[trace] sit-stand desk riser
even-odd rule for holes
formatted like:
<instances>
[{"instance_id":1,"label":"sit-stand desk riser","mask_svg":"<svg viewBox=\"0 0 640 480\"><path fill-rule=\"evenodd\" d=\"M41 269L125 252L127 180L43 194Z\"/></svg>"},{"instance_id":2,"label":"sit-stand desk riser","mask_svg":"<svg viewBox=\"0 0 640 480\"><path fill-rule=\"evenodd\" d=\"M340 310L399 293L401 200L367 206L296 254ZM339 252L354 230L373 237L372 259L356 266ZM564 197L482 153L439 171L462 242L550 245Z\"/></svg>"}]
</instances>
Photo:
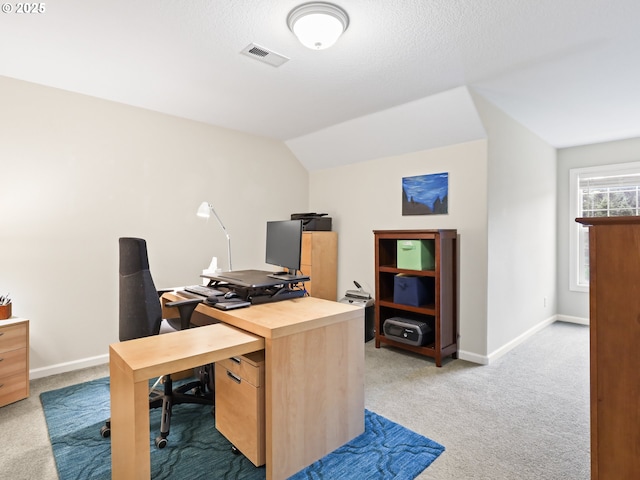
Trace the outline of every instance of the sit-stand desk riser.
<instances>
[{"instance_id":1,"label":"sit-stand desk riser","mask_svg":"<svg viewBox=\"0 0 640 480\"><path fill-rule=\"evenodd\" d=\"M202 275L202 277L215 281L228 283L232 286L238 286L248 288L263 288L272 287L277 285L290 284L307 281L311 278L307 276L290 277L282 276L279 277L273 276L273 272L258 270L238 270L240 271L224 272L214 275Z\"/></svg>"},{"instance_id":2,"label":"sit-stand desk riser","mask_svg":"<svg viewBox=\"0 0 640 480\"><path fill-rule=\"evenodd\" d=\"M311 279L307 276L274 276L271 272L259 270L239 270L241 271L223 272L213 275L203 274L202 277L210 280L209 286L213 288L235 292L238 296L254 305L303 297L305 293L304 289L298 287L297 285Z\"/></svg>"},{"instance_id":3,"label":"sit-stand desk riser","mask_svg":"<svg viewBox=\"0 0 640 480\"><path fill-rule=\"evenodd\" d=\"M192 317L192 324L204 327L111 345L112 411L112 455L113 479L133 479L150 478L149 425L147 397L147 378L186 369L265 348L265 400L266 480L283 480L364 432L364 310L350 305L309 297L227 311L218 310L203 304L198 305ZM175 337L175 350L168 348L164 337ZM180 298L175 294L164 294L163 304ZM165 312L165 317L172 317L170 310Z\"/></svg>"}]
</instances>

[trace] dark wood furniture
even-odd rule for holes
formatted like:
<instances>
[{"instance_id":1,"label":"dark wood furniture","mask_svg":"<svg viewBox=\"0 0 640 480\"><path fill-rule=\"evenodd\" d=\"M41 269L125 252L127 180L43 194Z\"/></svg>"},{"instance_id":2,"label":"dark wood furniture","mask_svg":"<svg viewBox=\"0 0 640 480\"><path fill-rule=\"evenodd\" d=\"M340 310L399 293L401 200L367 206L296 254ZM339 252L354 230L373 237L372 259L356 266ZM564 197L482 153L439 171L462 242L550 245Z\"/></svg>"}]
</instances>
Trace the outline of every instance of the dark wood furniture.
<instances>
[{"instance_id":1,"label":"dark wood furniture","mask_svg":"<svg viewBox=\"0 0 640 480\"><path fill-rule=\"evenodd\" d=\"M375 281L376 285L375 322L375 345L378 349L382 343L414 352L434 358L438 367L442 366L442 359L448 356L457 357L457 230L447 230L375 230ZM408 317L426 322L434 330L434 341L423 346L416 346L402 343L385 336L383 329L384 321L392 317ZM421 240L433 242L435 261L435 267L431 270L413 270L397 268L397 240ZM401 273L431 278L427 283L432 292L433 303L417 306L394 303L394 288L395 276Z\"/></svg>"},{"instance_id":2,"label":"dark wood furniture","mask_svg":"<svg viewBox=\"0 0 640 480\"><path fill-rule=\"evenodd\" d=\"M590 299L591 465L591 480L617 480L638 478L640 470L640 217L598 217L575 219L580 223L589 227Z\"/></svg>"}]
</instances>

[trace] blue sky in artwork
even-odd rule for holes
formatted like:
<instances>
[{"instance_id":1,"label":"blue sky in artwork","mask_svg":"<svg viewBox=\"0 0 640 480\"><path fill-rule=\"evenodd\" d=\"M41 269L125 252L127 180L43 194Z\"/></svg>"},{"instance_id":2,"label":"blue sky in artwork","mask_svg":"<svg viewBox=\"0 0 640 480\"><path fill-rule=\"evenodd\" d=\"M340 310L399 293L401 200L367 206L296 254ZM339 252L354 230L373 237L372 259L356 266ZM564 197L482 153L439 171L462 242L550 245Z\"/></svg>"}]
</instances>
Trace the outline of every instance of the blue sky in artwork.
<instances>
[{"instance_id":1,"label":"blue sky in artwork","mask_svg":"<svg viewBox=\"0 0 640 480\"><path fill-rule=\"evenodd\" d=\"M443 199L448 193L448 173L440 173L438 174L433 174L410 177L404 177L402 180L403 189L406 193L408 198L427 205L432 208L434 203L438 198Z\"/></svg>"}]
</instances>

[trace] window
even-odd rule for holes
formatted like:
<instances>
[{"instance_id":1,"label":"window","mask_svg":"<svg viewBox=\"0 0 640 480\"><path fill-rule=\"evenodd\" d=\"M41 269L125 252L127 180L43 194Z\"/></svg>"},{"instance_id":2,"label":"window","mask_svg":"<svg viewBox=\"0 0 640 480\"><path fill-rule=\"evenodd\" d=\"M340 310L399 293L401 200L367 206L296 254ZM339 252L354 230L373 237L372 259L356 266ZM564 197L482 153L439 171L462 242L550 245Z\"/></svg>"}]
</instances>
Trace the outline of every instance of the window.
<instances>
[{"instance_id":1,"label":"window","mask_svg":"<svg viewBox=\"0 0 640 480\"><path fill-rule=\"evenodd\" d=\"M588 228L572 221L578 217L625 216L631 215L636 216L640 215L640 162L574 169L570 170L570 192L571 196L570 209L570 217L572 222L570 238L570 290L588 292L589 278L589 261Z\"/></svg>"}]
</instances>

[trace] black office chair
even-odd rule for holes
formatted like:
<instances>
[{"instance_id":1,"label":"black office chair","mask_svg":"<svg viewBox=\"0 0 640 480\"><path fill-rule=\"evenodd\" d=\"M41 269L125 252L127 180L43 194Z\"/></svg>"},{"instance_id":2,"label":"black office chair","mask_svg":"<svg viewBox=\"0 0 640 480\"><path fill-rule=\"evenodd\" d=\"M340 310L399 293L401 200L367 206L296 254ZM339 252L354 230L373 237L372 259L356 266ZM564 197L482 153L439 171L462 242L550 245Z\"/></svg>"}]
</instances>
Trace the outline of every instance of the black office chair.
<instances>
[{"instance_id":1,"label":"black office chair","mask_svg":"<svg viewBox=\"0 0 640 480\"><path fill-rule=\"evenodd\" d=\"M124 341L159 334L162 326L163 333L189 328L191 315L202 299L190 299L166 303L167 307L177 307L180 313L180 319L169 319L163 323L160 297L165 291L156 290L149 268L146 240L138 238L119 238L120 257L119 280L119 340ZM198 379L180 386L174 390L171 376L166 374L163 378L164 388L162 392L154 390L150 393L149 404L150 409L162 407L162 411L160 435L156 438L155 443L158 448L164 448L168 441L172 406L184 403L192 403L213 405L214 392L213 369L211 365L198 368ZM99 432L105 438L110 436L110 420L107 420Z\"/></svg>"}]
</instances>

